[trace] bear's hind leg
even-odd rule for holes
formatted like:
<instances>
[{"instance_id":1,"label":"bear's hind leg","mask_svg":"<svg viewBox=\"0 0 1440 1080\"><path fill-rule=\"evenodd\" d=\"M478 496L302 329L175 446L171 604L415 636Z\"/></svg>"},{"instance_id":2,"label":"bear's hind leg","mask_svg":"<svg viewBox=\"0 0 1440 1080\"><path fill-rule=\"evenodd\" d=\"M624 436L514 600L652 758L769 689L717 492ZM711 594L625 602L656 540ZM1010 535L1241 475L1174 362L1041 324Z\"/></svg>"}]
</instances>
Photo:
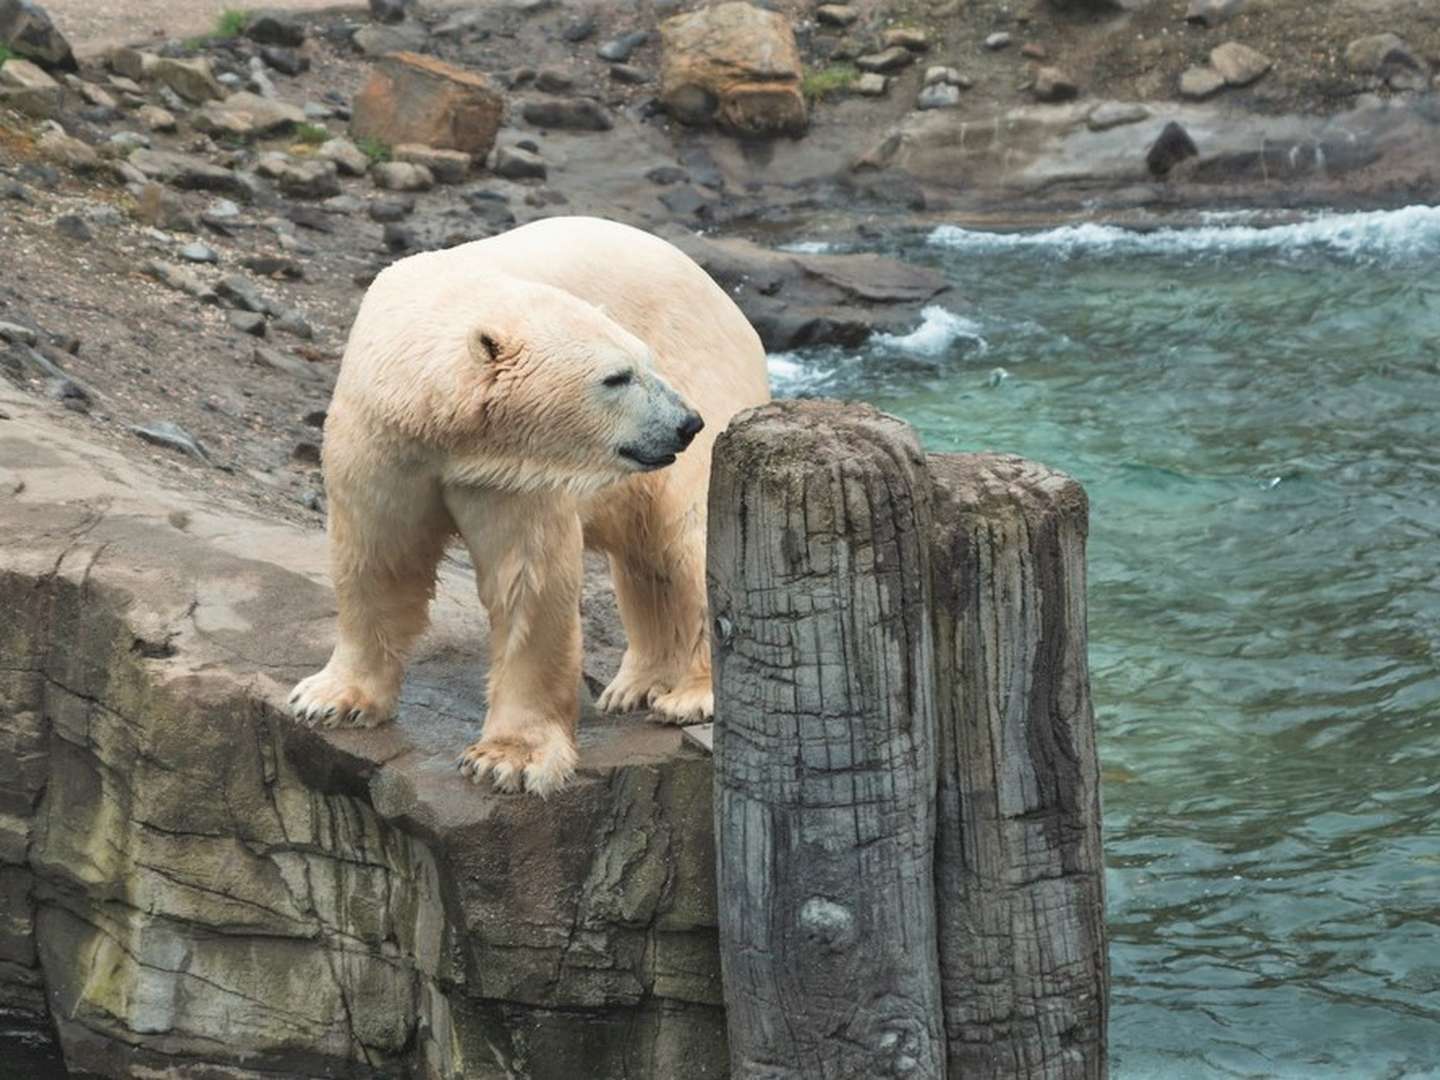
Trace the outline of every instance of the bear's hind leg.
<instances>
[{"instance_id":1,"label":"bear's hind leg","mask_svg":"<svg viewBox=\"0 0 1440 1080\"><path fill-rule=\"evenodd\" d=\"M351 496L337 486L330 491L330 554L339 615L337 643L326 668L298 683L288 701L295 716L310 725L324 727L373 727L393 718L408 653L427 624L429 603L434 593L436 568L454 528L436 489L410 478L397 490L386 491L378 479L363 486Z\"/></svg>"},{"instance_id":2,"label":"bear's hind leg","mask_svg":"<svg viewBox=\"0 0 1440 1080\"><path fill-rule=\"evenodd\" d=\"M602 711L623 712L647 706L672 723L694 723L714 716L703 568L688 554L673 559L663 554L657 563L649 552L644 560L612 551L610 559L617 600L627 637L627 648L619 671L597 702ZM689 552L687 544L672 550Z\"/></svg>"}]
</instances>

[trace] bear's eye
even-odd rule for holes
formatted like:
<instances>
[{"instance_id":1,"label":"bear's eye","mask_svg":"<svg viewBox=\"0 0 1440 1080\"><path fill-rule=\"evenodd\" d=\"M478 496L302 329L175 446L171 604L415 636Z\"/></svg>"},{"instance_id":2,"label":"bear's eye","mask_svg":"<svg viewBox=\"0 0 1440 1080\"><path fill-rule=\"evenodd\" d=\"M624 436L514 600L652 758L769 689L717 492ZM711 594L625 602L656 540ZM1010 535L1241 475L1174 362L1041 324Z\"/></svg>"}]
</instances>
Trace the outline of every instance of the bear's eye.
<instances>
[{"instance_id":1,"label":"bear's eye","mask_svg":"<svg viewBox=\"0 0 1440 1080\"><path fill-rule=\"evenodd\" d=\"M602 385L609 388L618 388L629 384L633 379L633 372L629 371L623 371L608 376L602 381Z\"/></svg>"}]
</instances>

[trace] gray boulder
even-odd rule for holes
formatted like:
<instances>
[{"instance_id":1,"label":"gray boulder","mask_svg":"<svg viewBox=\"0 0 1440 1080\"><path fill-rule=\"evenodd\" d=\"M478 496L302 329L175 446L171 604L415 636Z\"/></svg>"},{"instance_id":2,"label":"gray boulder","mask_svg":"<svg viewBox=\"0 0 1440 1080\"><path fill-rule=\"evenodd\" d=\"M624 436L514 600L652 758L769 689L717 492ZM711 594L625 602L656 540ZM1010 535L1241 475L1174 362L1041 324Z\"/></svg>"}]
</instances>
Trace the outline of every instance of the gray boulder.
<instances>
[{"instance_id":1,"label":"gray boulder","mask_svg":"<svg viewBox=\"0 0 1440 1080\"><path fill-rule=\"evenodd\" d=\"M45 9L31 0L0 0L0 42L15 54L32 60L46 68L73 71L77 70L78 66L70 44L56 28Z\"/></svg>"}]
</instances>

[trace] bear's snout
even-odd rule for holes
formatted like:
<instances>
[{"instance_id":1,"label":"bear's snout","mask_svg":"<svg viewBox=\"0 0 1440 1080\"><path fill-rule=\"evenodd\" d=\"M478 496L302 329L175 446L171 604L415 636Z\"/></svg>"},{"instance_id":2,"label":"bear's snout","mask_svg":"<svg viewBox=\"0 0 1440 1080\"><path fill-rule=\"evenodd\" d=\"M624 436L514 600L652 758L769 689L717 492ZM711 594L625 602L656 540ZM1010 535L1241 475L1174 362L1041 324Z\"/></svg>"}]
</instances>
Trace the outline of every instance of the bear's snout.
<instances>
[{"instance_id":1,"label":"bear's snout","mask_svg":"<svg viewBox=\"0 0 1440 1080\"><path fill-rule=\"evenodd\" d=\"M692 411L685 418L677 429L677 435L680 441L681 449L687 448L698 434L704 429L704 420L699 414Z\"/></svg>"}]
</instances>

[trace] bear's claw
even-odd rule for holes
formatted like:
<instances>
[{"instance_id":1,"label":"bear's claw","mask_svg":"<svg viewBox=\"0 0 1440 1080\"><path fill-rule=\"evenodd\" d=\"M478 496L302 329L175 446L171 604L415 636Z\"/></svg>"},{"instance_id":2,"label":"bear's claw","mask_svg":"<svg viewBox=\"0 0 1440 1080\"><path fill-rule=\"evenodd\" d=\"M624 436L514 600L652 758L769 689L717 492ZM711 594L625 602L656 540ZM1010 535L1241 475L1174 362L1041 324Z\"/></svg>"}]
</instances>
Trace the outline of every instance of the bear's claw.
<instances>
[{"instance_id":1,"label":"bear's claw","mask_svg":"<svg viewBox=\"0 0 1440 1080\"><path fill-rule=\"evenodd\" d=\"M502 792L515 793L523 790L544 797L564 787L573 776L578 759L577 752L560 730L551 735L543 735L537 744L523 738L506 738L482 739L465 750L458 758L456 764L461 774L478 784L488 775L496 788Z\"/></svg>"},{"instance_id":2,"label":"bear's claw","mask_svg":"<svg viewBox=\"0 0 1440 1080\"><path fill-rule=\"evenodd\" d=\"M393 708L378 697L333 675L326 669L301 681L290 694L288 704L295 718L309 726L326 728L349 727L373 727L389 719Z\"/></svg>"}]
</instances>

